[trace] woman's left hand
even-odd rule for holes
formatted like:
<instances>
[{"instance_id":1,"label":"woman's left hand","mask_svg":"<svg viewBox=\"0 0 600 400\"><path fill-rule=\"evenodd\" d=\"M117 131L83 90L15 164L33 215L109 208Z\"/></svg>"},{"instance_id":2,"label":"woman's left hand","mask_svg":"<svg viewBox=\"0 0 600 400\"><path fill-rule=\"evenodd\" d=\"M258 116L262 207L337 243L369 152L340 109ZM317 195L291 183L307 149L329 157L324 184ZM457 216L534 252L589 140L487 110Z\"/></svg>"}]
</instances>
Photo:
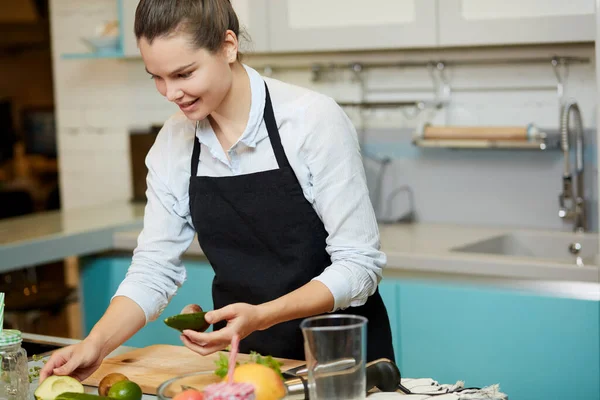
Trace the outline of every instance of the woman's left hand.
<instances>
[{"instance_id":1,"label":"woman's left hand","mask_svg":"<svg viewBox=\"0 0 600 400\"><path fill-rule=\"evenodd\" d=\"M234 333L239 335L240 340L261 328L262 318L259 307L257 306L244 303L235 303L216 310L207 312L205 316L206 321L211 324L226 320L227 324L224 328L211 332L197 332L190 330L185 330L182 332L181 339L185 346L193 351L202 355L208 355L224 349L231 343Z\"/></svg>"}]
</instances>

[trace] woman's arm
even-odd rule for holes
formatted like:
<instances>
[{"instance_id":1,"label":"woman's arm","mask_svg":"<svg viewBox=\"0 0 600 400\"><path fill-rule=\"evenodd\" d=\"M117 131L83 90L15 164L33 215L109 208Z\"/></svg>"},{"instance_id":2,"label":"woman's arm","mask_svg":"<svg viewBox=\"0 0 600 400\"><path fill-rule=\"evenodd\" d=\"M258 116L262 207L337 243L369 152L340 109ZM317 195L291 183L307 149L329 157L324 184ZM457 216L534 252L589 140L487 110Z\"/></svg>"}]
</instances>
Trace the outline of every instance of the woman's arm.
<instances>
[{"instance_id":1,"label":"woman's arm","mask_svg":"<svg viewBox=\"0 0 600 400\"><path fill-rule=\"evenodd\" d=\"M162 312L186 278L186 272L181 257L194 238L196 232L184 215L188 208L187 203L180 205L181 200L174 195L174 189L180 181L189 182L187 178L172 178L172 175L179 173L182 177L186 171L172 171L175 159L182 151L173 146L193 146L193 133L188 143L183 143L181 134L177 140L171 137L171 130L175 134L185 127L169 122L162 128L147 156L146 163L148 169L146 194L147 202L145 209L143 228L138 238L138 242L133 254L132 261L125 278L120 285L114 296L125 296L135 301L144 312L147 322L155 320ZM187 194L187 187L183 192ZM186 197L183 201L188 202Z\"/></svg>"},{"instance_id":2,"label":"woman's arm","mask_svg":"<svg viewBox=\"0 0 600 400\"><path fill-rule=\"evenodd\" d=\"M369 194L361 151L355 128L349 118L333 99L322 97L319 101L312 104L306 112L307 132L301 148L301 155L305 160L310 171L315 207L328 233L326 250L330 255L332 263L324 272L315 278L329 288L335 299L334 310L363 305L375 291L381 279L386 262L386 256L380 249L379 228Z\"/></svg>"}]
</instances>

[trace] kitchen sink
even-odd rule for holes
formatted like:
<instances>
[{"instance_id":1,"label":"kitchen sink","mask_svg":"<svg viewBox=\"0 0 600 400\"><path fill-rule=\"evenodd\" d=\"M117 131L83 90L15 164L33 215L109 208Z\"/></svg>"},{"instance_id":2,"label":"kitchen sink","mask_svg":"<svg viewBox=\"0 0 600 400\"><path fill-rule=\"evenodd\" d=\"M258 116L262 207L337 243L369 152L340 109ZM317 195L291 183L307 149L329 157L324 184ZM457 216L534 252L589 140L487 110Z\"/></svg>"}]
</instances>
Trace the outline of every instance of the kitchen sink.
<instances>
[{"instance_id":1,"label":"kitchen sink","mask_svg":"<svg viewBox=\"0 0 600 400\"><path fill-rule=\"evenodd\" d=\"M589 233L582 234L566 233L513 232L506 234L500 235L452 249L452 251L459 252L533 258L576 263L578 256L585 263L595 264L599 246L597 234Z\"/></svg>"},{"instance_id":2,"label":"kitchen sink","mask_svg":"<svg viewBox=\"0 0 600 400\"><path fill-rule=\"evenodd\" d=\"M25 349L27 353L27 356L30 360L34 355L39 356L43 356L48 355L52 352L65 346L35 340L23 339L21 347Z\"/></svg>"}]
</instances>

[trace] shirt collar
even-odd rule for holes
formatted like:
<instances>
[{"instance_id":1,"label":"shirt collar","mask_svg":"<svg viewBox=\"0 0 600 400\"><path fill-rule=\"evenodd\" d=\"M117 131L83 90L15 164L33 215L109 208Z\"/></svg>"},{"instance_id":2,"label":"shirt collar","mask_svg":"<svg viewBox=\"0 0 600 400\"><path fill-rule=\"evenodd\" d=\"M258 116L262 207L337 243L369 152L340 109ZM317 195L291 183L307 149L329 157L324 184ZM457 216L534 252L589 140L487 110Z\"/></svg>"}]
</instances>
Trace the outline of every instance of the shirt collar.
<instances>
[{"instance_id":1,"label":"shirt collar","mask_svg":"<svg viewBox=\"0 0 600 400\"><path fill-rule=\"evenodd\" d=\"M264 80L258 72L247 65L243 64L248 74L250 83L251 95L251 105L248 122L246 128L240 137L238 141L249 147L255 148L257 143L267 136L266 130L260 130L263 119L266 92ZM223 159L224 154L208 120L208 119L198 122L198 128L196 134L200 142L210 149L211 154L225 163L227 161Z\"/></svg>"},{"instance_id":2,"label":"shirt collar","mask_svg":"<svg viewBox=\"0 0 600 400\"><path fill-rule=\"evenodd\" d=\"M240 138L239 141L250 147L256 147L257 142L267 136L265 130L261 130L260 127L263 120L266 93L265 88L265 82L259 73L255 70L248 66L244 65L249 77L251 90L251 107L247 126Z\"/></svg>"}]
</instances>

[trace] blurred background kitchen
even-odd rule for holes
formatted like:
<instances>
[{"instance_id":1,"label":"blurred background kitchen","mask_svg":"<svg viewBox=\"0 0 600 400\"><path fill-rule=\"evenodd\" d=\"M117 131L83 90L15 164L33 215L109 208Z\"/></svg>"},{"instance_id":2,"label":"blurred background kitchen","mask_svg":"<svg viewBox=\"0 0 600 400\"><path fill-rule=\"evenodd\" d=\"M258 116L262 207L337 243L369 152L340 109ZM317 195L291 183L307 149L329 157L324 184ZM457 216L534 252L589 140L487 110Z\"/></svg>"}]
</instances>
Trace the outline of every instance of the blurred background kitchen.
<instances>
[{"instance_id":1,"label":"blurred background kitchen","mask_svg":"<svg viewBox=\"0 0 600 400\"><path fill-rule=\"evenodd\" d=\"M425 376L444 381L467 380L467 386L497 384L514 399L546 398L543 386L554 379L579 388L585 399L598 399L600 366L598 228L598 59L596 51L600 28L594 0L231 0L251 40L244 43L245 62L263 74L326 93L336 99L355 123L362 148L372 200L382 229L382 248L390 254L390 267L381 286L393 319L398 364L406 376ZM7 292L5 324L25 332L81 339L97 321L126 271L140 227L145 199L145 156L162 124L177 108L159 95L145 71L132 33L136 0L0 0L0 291ZM210 303L211 270L199 249L190 249L187 262L190 278L203 282L205 303ZM132 346L169 341L159 319L129 341ZM170 305L174 310L198 294L187 285ZM571 186L563 175L572 174Z\"/></svg>"}]
</instances>

